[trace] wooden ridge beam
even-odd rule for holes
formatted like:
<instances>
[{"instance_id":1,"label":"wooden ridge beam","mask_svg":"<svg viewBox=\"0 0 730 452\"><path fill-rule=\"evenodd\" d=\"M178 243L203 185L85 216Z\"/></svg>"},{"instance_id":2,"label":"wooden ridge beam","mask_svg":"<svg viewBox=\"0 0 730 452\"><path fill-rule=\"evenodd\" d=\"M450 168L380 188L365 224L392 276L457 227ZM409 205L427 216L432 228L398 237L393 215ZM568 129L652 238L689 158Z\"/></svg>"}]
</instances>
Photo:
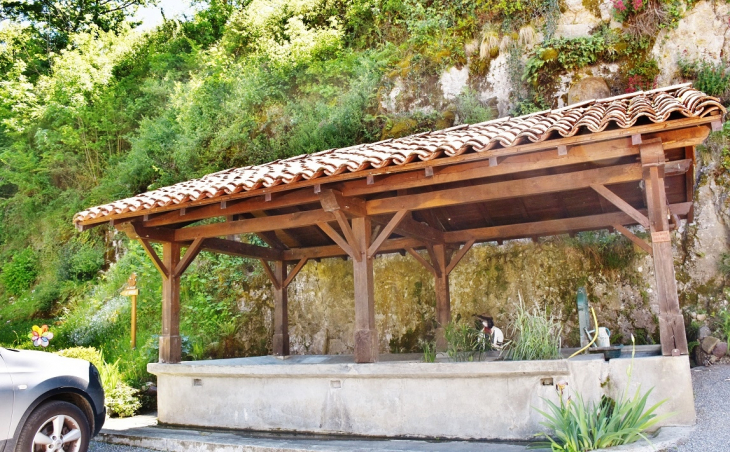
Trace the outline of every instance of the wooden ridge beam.
<instances>
[{"instance_id":1,"label":"wooden ridge beam","mask_svg":"<svg viewBox=\"0 0 730 452\"><path fill-rule=\"evenodd\" d=\"M314 225L318 223L334 220L332 213L322 211L321 209L267 217L247 219L231 222L217 223L200 226L196 226L175 230L174 235L175 241L179 241L192 240L199 237L208 238L235 234L254 233L282 229L295 228Z\"/></svg>"},{"instance_id":2,"label":"wooden ridge beam","mask_svg":"<svg viewBox=\"0 0 730 452\"><path fill-rule=\"evenodd\" d=\"M432 183L445 183L439 180L439 168L477 161L482 165L493 155L501 155L500 164L492 169L498 170L507 159L515 156L549 150L553 152L560 145L571 146L569 155L558 160L565 163L575 154L577 146L630 147L631 134L641 133L645 138L661 138L665 149L701 144L710 132L710 123L718 120L720 114L697 118L686 118L634 127L630 130L620 129L526 144L508 148L463 154L459 156L369 170L301 181L292 186L286 184L191 202L184 204L187 211L183 219L179 214L180 205L170 205L148 209L138 212L128 212L77 222L76 226L84 230L117 219L140 218L149 215L157 215L146 222L145 226L160 226L181 222L248 212L255 210L269 209L317 202L320 198L311 190L311 186L361 179L363 186L367 176L383 175L387 179L390 175L418 170L428 166L436 168ZM375 179L373 191L362 191L359 180L353 189L343 188L342 193L347 196L384 191L377 185L381 180ZM601 161L600 152L594 149L597 161ZM272 194L272 199L266 202L264 194ZM308 190L297 190L307 186ZM618 142L628 142L628 146Z\"/></svg>"}]
</instances>

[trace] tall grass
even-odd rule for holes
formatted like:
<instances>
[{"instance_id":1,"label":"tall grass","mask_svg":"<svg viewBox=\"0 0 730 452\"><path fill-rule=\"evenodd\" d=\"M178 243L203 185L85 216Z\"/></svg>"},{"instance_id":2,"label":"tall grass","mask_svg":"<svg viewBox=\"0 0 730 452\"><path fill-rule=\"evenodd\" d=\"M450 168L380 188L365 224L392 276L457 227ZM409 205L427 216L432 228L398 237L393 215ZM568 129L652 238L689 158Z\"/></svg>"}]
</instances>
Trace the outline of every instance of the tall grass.
<instances>
[{"instance_id":1,"label":"tall grass","mask_svg":"<svg viewBox=\"0 0 730 452\"><path fill-rule=\"evenodd\" d=\"M505 360L543 360L560 359L562 325L554 315L548 314L546 309L535 305L531 310L525 307L522 297L518 293L519 301L511 331L512 341L506 344L504 350Z\"/></svg>"},{"instance_id":2,"label":"tall grass","mask_svg":"<svg viewBox=\"0 0 730 452\"><path fill-rule=\"evenodd\" d=\"M483 340L483 335L480 331L465 323L450 322L445 329L445 337L448 344L447 350L447 354L451 360L459 362L472 361L479 361L483 353L491 349L491 345L488 340Z\"/></svg>"}]
</instances>

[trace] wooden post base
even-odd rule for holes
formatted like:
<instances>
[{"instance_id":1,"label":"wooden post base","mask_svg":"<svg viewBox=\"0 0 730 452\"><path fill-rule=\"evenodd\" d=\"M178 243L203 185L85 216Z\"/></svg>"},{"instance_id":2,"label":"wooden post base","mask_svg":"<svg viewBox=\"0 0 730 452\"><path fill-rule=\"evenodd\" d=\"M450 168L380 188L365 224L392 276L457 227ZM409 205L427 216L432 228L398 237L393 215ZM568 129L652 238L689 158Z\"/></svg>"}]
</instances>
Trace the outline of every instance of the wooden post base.
<instances>
[{"instance_id":1,"label":"wooden post base","mask_svg":"<svg viewBox=\"0 0 730 452\"><path fill-rule=\"evenodd\" d=\"M173 364L181 362L181 337L178 335L159 335L159 362Z\"/></svg>"},{"instance_id":2,"label":"wooden post base","mask_svg":"<svg viewBox=\"0 0 730 452\"><path fill-rule=\"evenodd\" d=\"M273 354L276 356L287 356L290 354L289 343L289 334L284 334L278 333L273 335Z\"/></svg>"},{"instance_id":3,"label":"wooden post base","mask_svg":"<svg viewBox=\"0 0 730 452\"><path fill-rule=\"evenodd\" d=\"M659 314L659 324L662 347L662 354L665 356L671 356L684 355L688 354L688 345L685 330L684 319L681 314Z\"/></svg>"},{"instance_id":4,"label":"wooden post base","mask_svg":"<svg viewBox=\"0 0 730 452\"><path fill-rule=\"evenodd\" d=\"M354 359L356 363L373 363L378 361L378 344L377 331L373 329L374 330L359 330L355 332L355 344Z\"/></svg>"}]
</instances>

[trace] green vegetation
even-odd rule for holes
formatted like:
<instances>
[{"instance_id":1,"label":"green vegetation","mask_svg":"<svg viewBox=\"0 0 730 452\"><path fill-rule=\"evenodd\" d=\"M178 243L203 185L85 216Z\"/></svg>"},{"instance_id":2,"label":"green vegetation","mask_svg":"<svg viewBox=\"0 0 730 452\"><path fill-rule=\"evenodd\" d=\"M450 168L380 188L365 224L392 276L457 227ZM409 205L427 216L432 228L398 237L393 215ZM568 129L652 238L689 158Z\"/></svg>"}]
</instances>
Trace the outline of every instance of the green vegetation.
<instances>
[{"instance_id":1,"label":"green vegetation","mask_svg":"<svg viewBox=\"0 0 730 452\"><path fill-rule=\"evenodd\" d=\"M546 308L535 305L532 309L527 309L521 297L517 306L516 313L511 325L511 341L505 345L504 350L505 360L547 360L558 359L562 357L560 352L561 344L562 324L556 316L548 313Z\"/></svg>"},{"instance_id":2,"label":"green vegetation","mask_svg":"<svg viewBox=\"0 0 730 452\"><path fill-rule=\"evenodd\" d=\"M730 88L730 67L727 61L723 61L715 63L702 60L690 61L679 59L679 65L681 74L683 78L694 80L694 86L698 89L712 96L719 97L726 101Z\"/></svg>"},{"instance_id":3,"label":"green vegetation","mask_svg":"<svg viewBox=\"0 0 730 452\"><path fill-rule=\"evenodd\" d=\"M109 414L113 416L124 417L133 416L141 406L140 399L136 396L138 391L124 382L119 367L119 360L113 363L107 363L104 359L102 353L91 347L73 347L56 352L56 354L67 357L86 360L92 363L99 371L103 388L105 393L105 405Z\"/></svg>"},{"instance_id":4,"label":"green vegetation","mask_svg":"<svg viewBox=\"0 0 730 452\"><path fill-rule=\"evenodd\" d=\"M481 331L464 322L452 321L445 328L445 337L447 344L447 354L451 360L458 362L473 361L479 361L483 353L491 349L491 344L485 337Z\"/></svg>"},{"instance_id":5,"label":"green vegetation","mask_svg":"<svg viewBox=\"0 0 730 452\"><path fill-rule=\"evenodd\" d=\"M652 389L641 395L641 388L637 388L632 397L628 391L633 369L635 346L632 350L632 363L628 370L629 380L618 400L603 395L598 403L587 401L578 393L574 400L572 396L567 396L567 382L558 382L556 386L559 397L559 405L544 398L549 411L536 410L546 418L541 424L551 431L553 435L543 434L548 441L536 445L556 451L565 452L580 452L606 448L630 443L643 439L649 442L646 436L647 432L658 423L675 414L671 413L656 416L655 412L666 400L661 401L647 409L647 401Z\"/></svg>"}]
</instances>

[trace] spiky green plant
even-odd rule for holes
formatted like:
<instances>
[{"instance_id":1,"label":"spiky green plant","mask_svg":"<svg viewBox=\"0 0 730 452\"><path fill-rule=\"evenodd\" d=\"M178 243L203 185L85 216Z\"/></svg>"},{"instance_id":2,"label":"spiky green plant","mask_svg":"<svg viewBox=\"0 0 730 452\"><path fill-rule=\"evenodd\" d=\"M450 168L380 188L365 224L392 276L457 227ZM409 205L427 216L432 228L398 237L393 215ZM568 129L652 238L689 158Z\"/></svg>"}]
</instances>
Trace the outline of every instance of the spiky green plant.
<instances>
[{"instance_id":1,"label":"spiky green plant","mask_svg":"<svg viewBox=\"0 0 730 452\"><path fill-rule=\"evenodd\" d=\"M470 361L479 361L484 352L491 349L491 344L484 337L480 331L465 323L450 322L446 327L444 334L448 344L447 349L447 354L451 360L459 362Z\"/></svg>"},{"instance_id":2,"label":"spiky green plant","mask_svg":"<svg viewBox=\"0 0 730 452\"><path fill-rule=\"evenodd\" d=\"M511 330L512 341L504 346L504 355L506 360L538 360L561 359L560 353L562 326L555 316L547 313L546 309L536 305L531 310L525 307L522 297L518 294L519 300L514 321Z\"/></svg>"},{"instance_id":3,"label":"spiky green plant","mask_svg":"<svg viewBox=\"0 0 730 452\"><path fill-rule=\"evenodd\" d=\"M628 390L630 384L635 348L632 351L632 362L627 372L629 377L626 387L618 401L603 395L598 403L585 401L580 394L576 394L575 399L571 396L564 399L567 383L561 382L556 385L560 399L559 405L549 400L544 399L548 406L548 411L536 410L546 418L540 423L555 433L552 437L546 433L541 434L548 440L534 444L533 448L549 448L557 452L580 452L606 448L631 443L643 438L651 444L646 435L648 431L658 423L675 414L669 413L658 415L654 412L667 400L663 400L646 409L647 402L652 389L642 395L640 386L630 398Z\"/></svg>"}]
</instances>

